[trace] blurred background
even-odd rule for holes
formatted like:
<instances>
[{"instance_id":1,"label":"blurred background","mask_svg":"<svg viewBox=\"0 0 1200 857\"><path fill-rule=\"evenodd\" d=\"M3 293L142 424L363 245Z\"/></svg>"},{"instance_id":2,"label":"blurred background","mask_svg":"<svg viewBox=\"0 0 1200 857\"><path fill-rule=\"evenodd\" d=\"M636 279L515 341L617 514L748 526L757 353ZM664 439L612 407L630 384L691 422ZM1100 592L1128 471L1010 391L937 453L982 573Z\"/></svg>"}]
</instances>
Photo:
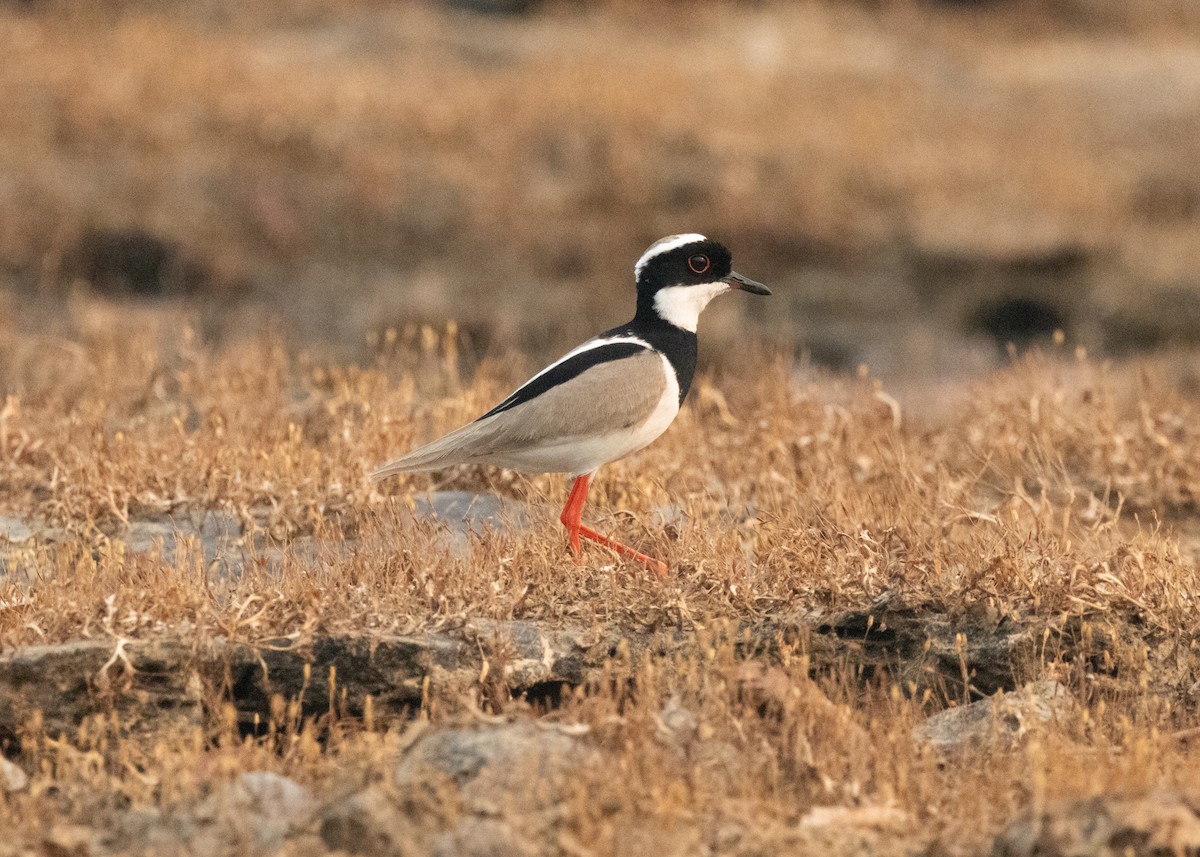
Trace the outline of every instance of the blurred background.
<instances>
[{"instance_id":1,"label":"blurred background","mask_svg":"<svg viewBox=\"0 0 1200 857\"><path fill-rule=\"evenodd\" d=\"M1056 329L1092 352L1120 357L1200 341L1200 4L1192 0L696 0L188 0L1 0L0 5L0 311L24 326L69 335L81 305L186 307L213 342L270 331L345 359L363 359L388 328L404 331L454 320L475 354L518 349L540 360L632 313L632 264L649 243L667 233L701 231L730 245L739 271L773 286L772 299L725 297L704 317L702 363L732 362L758 341L841 372L866 364L882 377L968 377L1006 361L1005 344L1047 342Z\"/></svg>"}]
</instances>

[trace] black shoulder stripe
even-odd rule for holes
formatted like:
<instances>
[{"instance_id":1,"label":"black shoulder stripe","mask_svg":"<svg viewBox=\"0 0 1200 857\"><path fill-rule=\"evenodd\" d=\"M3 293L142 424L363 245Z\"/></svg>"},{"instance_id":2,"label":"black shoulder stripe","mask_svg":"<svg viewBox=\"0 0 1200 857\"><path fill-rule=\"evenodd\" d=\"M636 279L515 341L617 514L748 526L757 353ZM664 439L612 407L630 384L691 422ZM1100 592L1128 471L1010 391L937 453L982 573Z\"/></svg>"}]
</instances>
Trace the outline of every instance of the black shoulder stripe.
<instances>
[{"instance_id":1,"label":"black shoulder stripe","mask_svg":"<svg viewBox=\"0 0 1200 857\"><path fill-rule=\"evenodd\" d=\"M614 342L587 349L559 363L544 373L533 378L476 421L483 420L530 401L554 387L576 377L596 365L625 358L649 350L646 346L632 342Z\"/></svg>"}]
</instances>

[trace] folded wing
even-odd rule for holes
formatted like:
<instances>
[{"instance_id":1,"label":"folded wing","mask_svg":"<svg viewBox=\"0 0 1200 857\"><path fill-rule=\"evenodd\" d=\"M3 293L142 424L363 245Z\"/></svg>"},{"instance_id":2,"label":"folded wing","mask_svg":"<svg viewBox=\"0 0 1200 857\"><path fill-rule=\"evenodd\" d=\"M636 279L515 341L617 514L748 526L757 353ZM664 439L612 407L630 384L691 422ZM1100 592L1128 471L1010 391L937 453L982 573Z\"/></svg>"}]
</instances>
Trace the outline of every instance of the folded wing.
<instances>
[{"instance_id":1,"label":"folded wing","mask_svg":"<svg viewBox=\"0 0 1200 857\"><path fill-rule=\"evenodd\" d=\"M644 423L657 408L667 390L666 366L661 356L643 343L624 340L598 343L578 350L534 377L482 417L374 471L370 477L375 481L397 473L430 470L466 463L488 463L509 464L516 455L559 446L584 439L603 437L630 430Z\"/></svg>"}]
</instances>

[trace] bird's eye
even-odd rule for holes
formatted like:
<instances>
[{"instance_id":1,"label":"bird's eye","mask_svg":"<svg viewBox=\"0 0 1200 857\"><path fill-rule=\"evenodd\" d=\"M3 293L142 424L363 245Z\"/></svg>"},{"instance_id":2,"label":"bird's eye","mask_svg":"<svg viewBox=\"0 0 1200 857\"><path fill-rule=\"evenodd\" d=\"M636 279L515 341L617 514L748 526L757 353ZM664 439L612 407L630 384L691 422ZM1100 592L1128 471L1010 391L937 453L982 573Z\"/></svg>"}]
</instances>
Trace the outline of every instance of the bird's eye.
<instances>
[{"instance_id":1,"label":"bird's eye","mask_svg":"<svg viewBox=\"0 0 1200 857\"><path fill-rule=\"evenodd\" d=\"M710 267L711 263L708 256L701 254L691 256L688 260L688 266L695 274L704 274Z\"/></svg>"}]
</instances>

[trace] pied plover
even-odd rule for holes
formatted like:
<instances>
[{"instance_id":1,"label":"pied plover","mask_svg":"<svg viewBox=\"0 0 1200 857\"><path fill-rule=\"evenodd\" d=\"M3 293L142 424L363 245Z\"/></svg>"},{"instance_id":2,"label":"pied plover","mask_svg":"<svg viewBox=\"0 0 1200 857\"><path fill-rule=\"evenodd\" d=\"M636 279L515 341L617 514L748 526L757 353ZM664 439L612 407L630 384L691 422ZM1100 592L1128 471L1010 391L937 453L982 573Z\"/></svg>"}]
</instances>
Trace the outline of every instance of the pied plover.
<instances>
[{"instance_id":1,"label":"pied plover","mask_svg":"<svg viewBox=\"0 0 1200 857\"><path fill-rule=\"evenodd\" d=\"M770 289L731 270L731 253L721 244L696 233L665 237L649 247L635 265L637 308L632 321L592 338L547 367L480 418L377 469L369 476L376 481L397 473L433 470L460 464L489 464L531 473L566 472L575 478L560 519L568 531L571 553L580 556L580 537L600 543L665 576L666 564L607 537L582 524L581 516L592 476L600 466L642 449L662 434L674 419L691 385L697 358L697 325L700 314L714 296L733 289L769 296Z\"/></svg>"}]
</instances>

